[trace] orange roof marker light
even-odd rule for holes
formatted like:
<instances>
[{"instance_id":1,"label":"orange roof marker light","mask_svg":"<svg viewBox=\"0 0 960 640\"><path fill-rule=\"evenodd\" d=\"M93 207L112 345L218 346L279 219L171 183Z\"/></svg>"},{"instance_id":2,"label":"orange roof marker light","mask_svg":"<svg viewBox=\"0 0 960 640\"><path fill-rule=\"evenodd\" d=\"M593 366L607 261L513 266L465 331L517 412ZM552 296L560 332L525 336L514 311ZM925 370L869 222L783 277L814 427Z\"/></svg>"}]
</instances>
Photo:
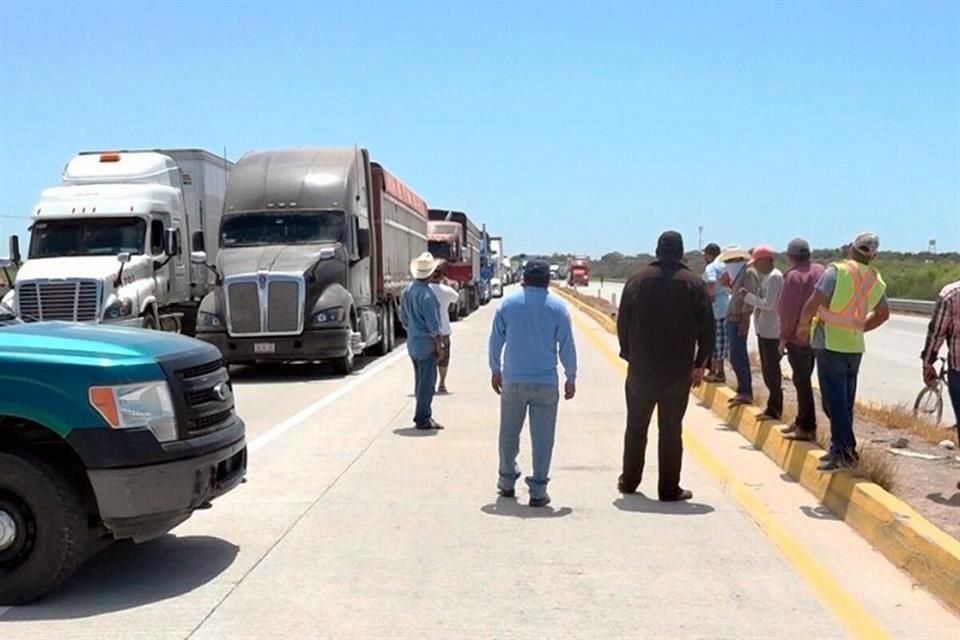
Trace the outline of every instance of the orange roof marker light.
<instances>
[{"instance_id":1,"label":"orange roof marker light","mask_svg":"<svg viewBox=\"0 0 960 640\"><path fill-rule=\"evenodd\" d=\"M114 152L110 152L108 153L101 153L99 160L102 163L115 162L119 162L121 158L120 153Z\"/></svg>"}]
</instances>

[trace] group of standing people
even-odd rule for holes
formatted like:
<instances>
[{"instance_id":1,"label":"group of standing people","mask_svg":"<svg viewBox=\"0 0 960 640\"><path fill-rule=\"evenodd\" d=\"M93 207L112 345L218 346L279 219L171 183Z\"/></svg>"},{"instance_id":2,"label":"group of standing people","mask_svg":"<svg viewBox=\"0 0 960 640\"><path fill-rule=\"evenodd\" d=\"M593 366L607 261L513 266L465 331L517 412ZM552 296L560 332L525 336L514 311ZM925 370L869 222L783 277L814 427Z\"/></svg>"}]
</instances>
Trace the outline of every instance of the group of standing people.
<instances>
[{"instance_id":1,"label":"group of standing people","mask_svg":"<svg viewBox=\"0 0 960 640\"><path fill-rule=\"evenodd\" d=\"M882 325L889 317L885 282L872 264L879 250L879 236L870 232L859 234L845 249L846 258L825 267L813 262L809 242L798 237L787 245L788 270L785 275L775 266L776 250L766 245L747 250L734 246L721 250L715 243L703 251L708 262L704 274L714 306L719 347L715 353L709 381L724 381L724 356L728 356L736 378L736 393L729 406L753 404L753 382L747 342L752 322L756 335L763 379L770 395L761 417L776 421L783 417L782 358L787 356L797 397L797 417L783 432L791 439L810 441L816 438L817 424L812 378L816 367L824 410L831 423L831 450L824 456L818 469L827 473L856 466L858 459L853 425L858 374L865 347L864 334Z\"/></svg>"},{"instance_id":2,"label":"group of standing people","mask_svg":"<svg viewBox=\"0 0 960 640\"><path fill-rule=\"evenodd\" d=\"M659 236L655 262L641 269L625 285L616 322L621 358L629 363L625 387L627 414L619 492L635 494L642 480L650 420L658 411L659 447L658 497L662 501L690 500L692 492L681 487L682 425L691 389L703 381L726 382L725 361L729 360L737 382L731 407L753 404L753 385L748 343L751 327L756 336L763 380L770 393L762 417L780 421L784 412L781 360L787 356L797 397L797 417L783 432L791 439L809 441L816 439L817 419L812 377L817 370L823 408L830 422L830 447L817 468L828 473L857 466L857 445L853 427L858 374L865 347L864 334L881 326L889 317L885 283L873 264L879 249L879 236L870 232L859 234L845 249L845 258L827 266L813 262L809 242L797 237L786 247L787 273L776 268L777 251L763 244L750 250L709 244L703 251L708 264L702 276L695 275L684 262L683 238L672 230ZM577 356L569 312L562 300L549 292L550 270L546 261L530 260L524 269L522 289L505 298L495 314L489 340L490 385L500 398L498 494L512 499L521 471L517 463L521 430L528 416L533 447L533 473L526 478L532 507L543 507L551 502L547 491L560 393L558 359L564 370L563 396L570 401L576 394ZM443 429L433 418L431 407L439 365L449 357L449 324L441 322L457 291L445 291L437 273L440 263L425 253L410 265L415 281L405 292L402 307L408 350L414 365L417 406L414 419L416 429ZM934 368L942 343L949 343L948 386L958 415L960 411L960 284L949 284L941 293L922 356L924 380L930 382L936 374Z\"/></svg>"}]
</instances>

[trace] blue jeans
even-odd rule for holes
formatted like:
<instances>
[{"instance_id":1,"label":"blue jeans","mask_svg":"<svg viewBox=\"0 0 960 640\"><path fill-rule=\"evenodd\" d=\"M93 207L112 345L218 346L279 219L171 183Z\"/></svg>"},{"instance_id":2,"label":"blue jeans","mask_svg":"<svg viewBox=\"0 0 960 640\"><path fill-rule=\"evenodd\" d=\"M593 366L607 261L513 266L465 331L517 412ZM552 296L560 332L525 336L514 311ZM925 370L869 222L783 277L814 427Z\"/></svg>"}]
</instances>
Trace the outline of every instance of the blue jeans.
<instances>
[{"instance_id":1,"label":"blue jeans","mask_svg":"<svg viewBox=\"0 0 960 640\"><path fill-rule=\"evenodd\" d=\"M512 490L521 473L516 461L519 452L520 434L529 409L530 430L532 445L533 475L527 478L531 498L543 498L546 494L554 443L559 397L559 388L553 384L504 384L501 393L501 416L499 438L499 454L500 458L498 488Z\"/></svg>"},{"instance_id":2,"label":"blue jeans","mask_svg":"<svg viewBox=\"0 0 960 640\"><path fill-rule=\"evenodd\" d=\"M753 395L752 384L752 376L749 358L746 335L740 336L740 322L727 320L725 324L729 353L730 362L737 379L737 394L752 399Z\"/></svg>"},{"instance_id":3,"label":"blue jeans","mask_svg":"<svg viewBox=\"0 0 960 640\"><path fill-rule=\"evenodd\" d=\"M831 433L830 453L836 456L843 456L849 459L857 459L856 448L857 444L854 432L854 413L858 374L863 354L843 353L820 349L817 353L817 369L825 411L830 419Z\"/></svg>"},{"instance_id":4,"label":"blue jeans","mask_svg":"<svg viewBox=\"0 0 960 640\"><path fill-rule=\"evenodd\" d=\"M960 439L960 371L959 370L948 370L948 389L957 422L958 439Z\"/></svg>"},{"instance_id":5,"label":"blue jeans","mask_svg":"<svg viewBox=\"0 0 960 640\"><path fill-rule=\"evenodd\" d=\"M432 401L434 396L437 378L437 356L433 339L429 337L415 337L407 340L407 349L413 363L415 374L415 384L416 406L414 422L417 427L428 426L432 421Z\"/></svg>"}]
</instances>

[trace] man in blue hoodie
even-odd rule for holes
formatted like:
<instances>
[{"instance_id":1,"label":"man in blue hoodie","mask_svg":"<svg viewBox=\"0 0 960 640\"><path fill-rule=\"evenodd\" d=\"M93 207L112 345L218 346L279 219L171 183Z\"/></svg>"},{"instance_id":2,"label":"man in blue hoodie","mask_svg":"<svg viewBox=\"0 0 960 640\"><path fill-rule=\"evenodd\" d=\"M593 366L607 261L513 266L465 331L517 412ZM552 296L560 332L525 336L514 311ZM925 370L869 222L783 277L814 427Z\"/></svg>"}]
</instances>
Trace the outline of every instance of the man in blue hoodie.
<instances>
[{"instance_id":1,"label":"man in blue hoodie","mask_svg":"<svg viewBox=\"0 0 960 640\"><path fill-rule=\"evenodd\" d=\"M501 396L501 415L499 439L500 454L498 491L501 496L511 498L515 496L515 484L521 473L516 461L523 424L529 411L532 446L533 475L525 479L530 490L530 507L543 507L551 503L547 491L559 400L558 355L565 372L564 398L569 400L574 397L576 390L577 356L569 313L563 301L548 291L551 276L549 263L539 260L530 260L524 269L522 289L504 299L495 316L489 342L489 363L494 391Z\"/></svg>"}]
</instances>

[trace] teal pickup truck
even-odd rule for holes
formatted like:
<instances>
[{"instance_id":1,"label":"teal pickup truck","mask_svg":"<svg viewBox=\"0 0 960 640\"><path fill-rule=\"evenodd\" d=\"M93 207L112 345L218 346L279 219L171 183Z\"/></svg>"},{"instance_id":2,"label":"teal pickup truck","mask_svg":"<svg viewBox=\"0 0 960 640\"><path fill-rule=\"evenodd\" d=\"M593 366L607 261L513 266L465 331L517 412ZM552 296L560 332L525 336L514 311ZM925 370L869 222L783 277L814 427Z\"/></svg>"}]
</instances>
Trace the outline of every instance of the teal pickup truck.
<instances>
[{"instance_id":1,"label":"teal pickup truck","mask_svg":"<svg viewBox=\"0 0 960 640\"><path fill-rule=\"evenodd\" d=\"M163 534L242 482L246 471L245 425L235 413L231 382L218 349L196 340L163 332L65 323L19 323L11 311L0 305L0 606L26 603L61 585L103 540L115 539L147 540Z\"/></svg>"}]
</instances>

